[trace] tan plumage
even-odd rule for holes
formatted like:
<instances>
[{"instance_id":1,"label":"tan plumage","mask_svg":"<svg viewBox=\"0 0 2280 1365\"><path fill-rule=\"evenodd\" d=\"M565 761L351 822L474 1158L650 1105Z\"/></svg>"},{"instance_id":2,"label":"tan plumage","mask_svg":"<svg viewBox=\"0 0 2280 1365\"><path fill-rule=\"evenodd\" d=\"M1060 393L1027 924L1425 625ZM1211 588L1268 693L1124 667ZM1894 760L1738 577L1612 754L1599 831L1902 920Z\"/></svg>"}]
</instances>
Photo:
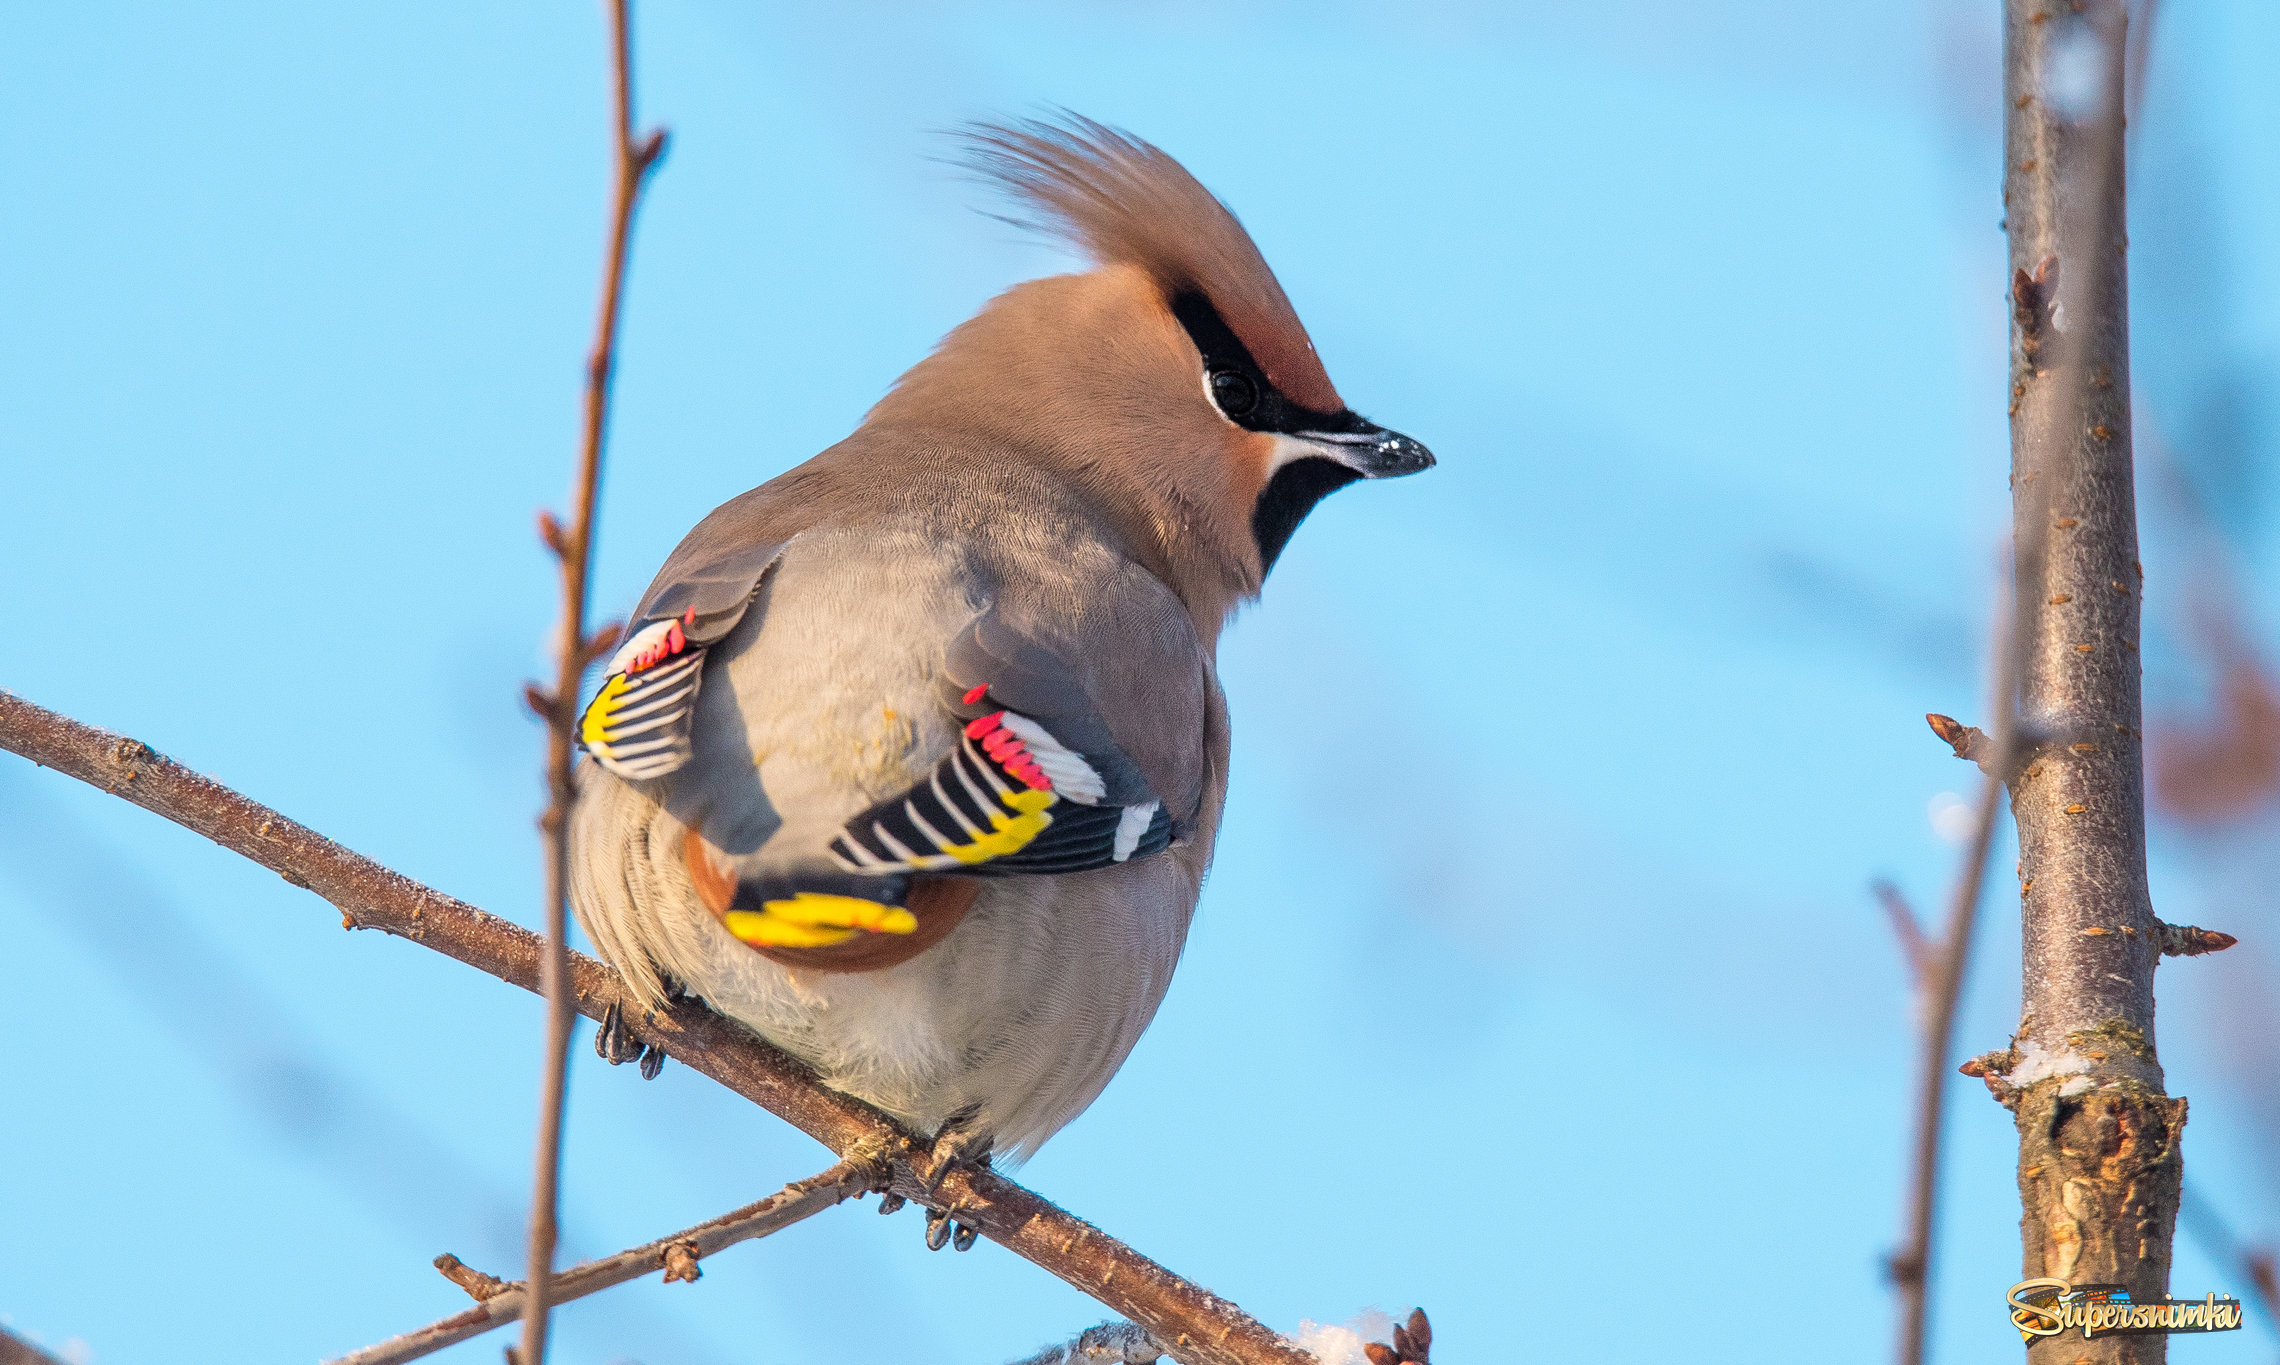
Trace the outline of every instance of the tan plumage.
<instances>
[{"instance_id":1,"label":"tan plumage","mask_svg":"<svg viewBox=\"0 0 2280 1365\"><path fill-rule=\"evenodd\" d=\"M1163 152L1098 124L981 129L972 160L1098 262L1093 270L1014 286L905 375L846 441L715 511L673 552L635 616L636 629L686 633L686 652L652 673L613 662L574 827L576 907L597 945L652 1002L668 976L819 1067L828 1081L929 1129L948 1124L1019 1157L1087 1105L1138 1039L1169 981L1209 860L1225 790L1228 729L1212 656L1233 605L1257 591L1285 537L1315 499L1351 478L1408 472L1431 461L1418 445L1346 412L1281 288L1231 213ZM958 756L992 707L1028 729L1001 777L1014 785L1030 751L1064 777L1033 780L1049 807L1038 833L948 856L995 809ZM793 923L816 906L884 905L860 924ZM913 928L879 928L907 906Z\"/></svg>"},{"instance_id":2,"label":"tan plumage","mask_svg":"<svg viewBox=\"0 0 2280 1365\"><path fill-rule=\"evenodd\" d=\"M1162 150L1088 119L1073 116L1066 126L979 127L973 132L969 161L1041 215L1030 225L1068 241L1101 265L1132 265L1144 270L1166 296L1193 289L1206 293L1279 389L1310 408L1331 413L1344 407L1284 291L1232 211Z\"/></svg>"}]
</instances>

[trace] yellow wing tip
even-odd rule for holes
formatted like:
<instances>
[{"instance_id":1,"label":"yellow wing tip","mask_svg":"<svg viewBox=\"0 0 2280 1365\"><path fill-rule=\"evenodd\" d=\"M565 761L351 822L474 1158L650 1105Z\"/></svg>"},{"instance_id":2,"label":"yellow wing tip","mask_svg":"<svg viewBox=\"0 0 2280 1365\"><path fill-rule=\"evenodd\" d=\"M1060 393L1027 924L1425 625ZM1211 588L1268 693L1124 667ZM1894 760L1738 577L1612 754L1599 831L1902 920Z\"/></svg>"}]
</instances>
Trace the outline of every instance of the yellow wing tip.
<instances>
[{"instance_id":1,"label":"yellow wing tip","mask_svg":"<svg viewBox=\"0 0 2280 1365\"><path fill-rule=\"evenodd\" d=\"M851 896L801 891L788 898L765 901L761 911L729 911L722 916L727 929L742 941L766 946L823 947L845 942L859 932L910 934L917 929L917 918L909 910Z\"/></svg>"},{"instance_id":2,"label":"yellow wing tip","mask_svg":"<svg viewBox=\"0 0 2280 1365\"><path fill-rule=\"evenodd\" d=\"M619 697L629 689L630 683L623 673L611 676L586 710L581 720L580 730L581 738L589 748L599 753L607 754L608 727L616 709Z\"/></svg>"},{"instance_id":3,"label":"yellow wing tip","mask_svg":"<svg viewBox=\"0 0 2280 1365\"><path fill-rule=\"evenodd\" d=\"M857 930L825 928L799 924L766 912L730 911L723 915L724 924L735 937L749 944L776 947L827 947L843 942L854 936Z\"/></svg>"}]
</instances>

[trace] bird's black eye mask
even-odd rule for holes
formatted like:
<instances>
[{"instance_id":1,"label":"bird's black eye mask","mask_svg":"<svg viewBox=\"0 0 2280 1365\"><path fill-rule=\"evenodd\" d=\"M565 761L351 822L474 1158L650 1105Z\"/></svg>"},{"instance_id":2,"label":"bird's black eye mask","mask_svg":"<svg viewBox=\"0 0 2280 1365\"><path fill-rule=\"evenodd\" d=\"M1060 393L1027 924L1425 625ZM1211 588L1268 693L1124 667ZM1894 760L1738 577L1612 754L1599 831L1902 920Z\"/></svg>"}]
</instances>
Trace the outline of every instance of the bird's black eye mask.
<instances>
[{"instance_id":1,"label":"bird's black eye mask","mask_svg":"<svg viewBox=\"0 0 2280 1365\"><path fill-rule=\"evenodd\" d=\"M1316 411L1293 402L1273 385L1207 296L1199 290L1187 290L1173 295L1169 305L1201 355L1208 390L1223 416L1250 431L1290 435L1305 433L1357 433L1375 429L1350 409L1332 413ZM1273 473L1254 506L1251 521L1264 572L1271 569L1297 527L1324 496L1362 477L1358 472L1328 457L1309 456L1288 461Z\"/></svg>"},{"instance_id":2,"label":"bird's black eye mask","mask_svg":"<svg viewBox=\"0 0 2280 1365\"><path fill-rule=\"evenodd\" d=\"M1207 296L1199 290L1185 290L1173 296L1169 305L1200 354L1207 383L1215 403L1229 420L1251 431L1286 434L1361 431L1370 425L1348 409L1333 413L1309 409L1289 399L1274 386Z\"/></svg>"}]
</instances>

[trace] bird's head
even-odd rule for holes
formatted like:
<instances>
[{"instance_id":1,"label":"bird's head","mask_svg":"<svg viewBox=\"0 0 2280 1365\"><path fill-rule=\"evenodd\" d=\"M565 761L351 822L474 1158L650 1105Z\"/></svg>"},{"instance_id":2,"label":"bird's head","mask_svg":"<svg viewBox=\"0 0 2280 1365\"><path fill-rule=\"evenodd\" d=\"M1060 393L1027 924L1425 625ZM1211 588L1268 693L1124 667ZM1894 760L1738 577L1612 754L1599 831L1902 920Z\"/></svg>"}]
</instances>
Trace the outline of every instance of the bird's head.
<instances>
[{"instance_id":1,"label":"bird's head","mask_svg":"<svg viewBox=\"0 0 2280 1365\"><path fill-rule=\"evenodd\" d=\"M1075 480L1159 562L1199 616L1255 594L1297 526L1322 498L1350 482L1414 473L1435 463L1423 444L1359 417L1340 397L1282 288L1236 217L1168 154L1127 134L1070 114L1059 121L976 127L966 134L966 164L1010 193L1025 213L1018 221L1067 240L1095 261L1089 272L1028 282L1003 293L904 378L872 418L977 430Z\"/></svg>"}]
</instances>

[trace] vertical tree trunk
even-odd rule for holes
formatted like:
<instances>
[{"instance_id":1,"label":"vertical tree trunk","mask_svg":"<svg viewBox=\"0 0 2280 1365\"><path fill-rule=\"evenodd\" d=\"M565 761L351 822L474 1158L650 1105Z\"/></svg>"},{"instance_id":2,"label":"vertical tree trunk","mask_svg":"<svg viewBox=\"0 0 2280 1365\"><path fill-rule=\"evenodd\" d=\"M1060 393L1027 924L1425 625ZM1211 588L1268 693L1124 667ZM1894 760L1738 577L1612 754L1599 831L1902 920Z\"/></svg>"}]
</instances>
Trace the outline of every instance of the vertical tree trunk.
<instances>
[{"instance_id":1,"label":"vertical tree trunk","mask_svg":"<svg viewBox=\"0 0 2280 1365\"><path fill-rule=\"evenodd\" d=\"M2021 769L2011 785L2019 843L2024 945L2022 1021L2004 1079L2015 1089L2025 1276L2125 1285L2139 1300L2166 1294L2182 1167L2178 1150L2186 1103L2166 1096L2154 1046L2154 972L2161 950L2146 877L2139 651L2140 593L2130 424L2123 109L2125 15L2120 0L2005 0L2006 202L2014 303L2011 401ZM2162 1361L2163 1335L2084 1339L2071 1335L2036 1339L2028 1355L2034 1365Z\"/></svg>"}]
</instances>

